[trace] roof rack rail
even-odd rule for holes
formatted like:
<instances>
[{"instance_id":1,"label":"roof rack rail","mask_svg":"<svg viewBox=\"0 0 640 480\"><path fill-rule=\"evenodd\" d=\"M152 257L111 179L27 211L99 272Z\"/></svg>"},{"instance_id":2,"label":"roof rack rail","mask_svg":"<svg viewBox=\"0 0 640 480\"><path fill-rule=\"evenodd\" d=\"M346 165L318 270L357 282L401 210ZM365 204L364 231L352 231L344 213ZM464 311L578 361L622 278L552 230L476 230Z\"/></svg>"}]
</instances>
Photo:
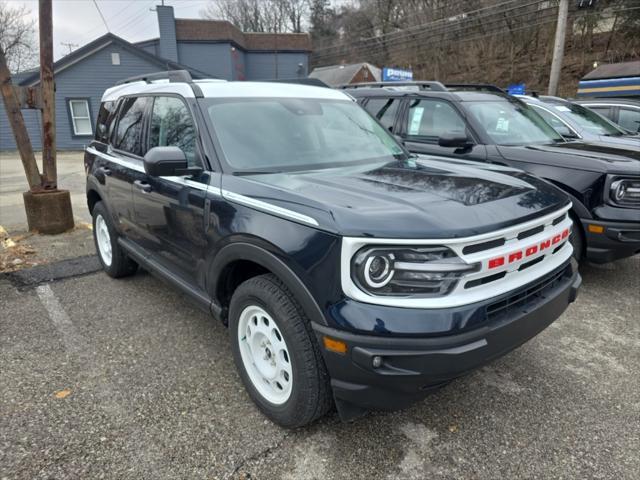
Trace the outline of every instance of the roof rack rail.
<instances>
[{"instance_id":1,"label":"roof rack rail","mask_svg":"<svg viewBox=\"0 0 640 480\"><path fill-rule=\"evenodd\" d=\"M327 88L332 88L328 84L317 78L312 78L307 77L303 78L297 78L273 79L263 80L266 82L280 83L297 84L312 86L322 87Z\"/></svg>"},{"instance_id":2,"label":"roof rack rail","mask_svg":"<svg viewBox=\"0 0 640 480\"><path fill-rule=\"evenodd\" d=\"M142 81L149 83L159 80L169 80L170 83L182 82L183 83L191 83L193 80L190 73L186 70L170 70L168 71L164 71L134 76L118 81L116 85L131 83Z\"/></svg>"},{"instance_id":3,"label":"roof rack rail","mask_svg":"<svg viewBox=\"0 0 640 480\"><path fill-rule=\"evenodd\" d=\"M189 84L193 91L195 96L201 98L203 97L203 93L201 89L194 81L190 73L186 70L167 70L169 71L164 71L134 76L119 81L114 85L120 85L142 81L148 84L158 80L167 80L171 83L185 83Z\"/></svg>"},{"instance_id":4,"label":"roof rack rail","mask_svg":"<svg viewBox=\"0 0 640 480\"><path fill-rule=\"evenodd\" d=\"M458 90L477 91L485 91L501 93L507 93L502 89L492 84L482 83L445 83L444 86L448 89L454 91Z\"/></svg>"},{"instance_id":5,"label":"roof rack rail","mask_svg":"<svg viewBox=\"0 0 640 480\"><path fill-rule=\"evenodd\" d=\"M413 87L415 87L419 90L423 90L440 91L444 92L448 90L441 82L435 81L388 81L386 82L367 82L341 85L335 88L344 89L373 88Z\"/></svg>"}]
</instances>

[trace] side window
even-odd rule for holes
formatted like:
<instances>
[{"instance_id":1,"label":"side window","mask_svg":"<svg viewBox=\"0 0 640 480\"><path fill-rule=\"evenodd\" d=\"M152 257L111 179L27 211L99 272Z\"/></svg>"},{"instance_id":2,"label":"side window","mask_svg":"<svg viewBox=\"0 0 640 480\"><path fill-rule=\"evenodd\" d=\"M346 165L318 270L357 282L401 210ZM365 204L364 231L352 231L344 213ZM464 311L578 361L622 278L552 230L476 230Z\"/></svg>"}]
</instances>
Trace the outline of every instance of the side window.
<instances>
[{"instance_id":1,"label":"side window","mask_svg":"<svg viewBox=\"0 0 640 480\"><path fill-rule=\"evenodd\" d=\"M400 99L386 98L387 99L377 98L372 98L366 104L365 109L372 115L378 119L387 130L392 131L396 116L400 103Z\"/></svg>"},{"instance_id":2,"label":"side window","mask_svg":"<svg viewBox=\"0 0 640 480\"><path fill-rule=\"evenodd\" d=\"M144 155L143 141L142 137L145 118L145 114L150 97L128 97L123 100L119 113L119 118L114 143L115 148L140 156Z\"/></svg>"},{"instance_id":3,"label":"side window","mask_svg":"<svg viewBox=\"0 0 640 480\"><path fill-rule=\"evenodd\" d=\"M596 106L584 105L588 108L603 116L612 120L612 115L611 108L607 106Z\"/></svg>"},{"instance_id":4,"label":"side window","mask_svg":"<svg viewBox=\"0 0 640 480\"><path fill-rule=\"evenodd\" d=\"M186 105L181 99L174 97L156 97L154 101L151 120L149 148L160 146L177 146L185 153L190 167L197 166L198 162L196 152L196 131L193 120Z\"/></svg>"},{"instance_id":5,"label":"side window","mask_svg":"<svg viewBox=\"0 0 640 480\"><path fill-rule=\"evenodd\" d=\"M464 121L457 111L448 102L436 100L423 100L412 100L409 111L407 130L408 136L430 137L436 139L445 133L462 132L466 132L466 125Z\"/></svg>"},{"instance_id":6,"label":"side window","mask_svg":"<svg viewBox=\"0 0 640 480\"><path fill-rule=\"evenodd\" d=\"M97 120L95 139L107 144L111 133L111 128L113 125L114 116L116 109L116 102L112 101L108 101L101 104Z\"/></svg>"},{"instance_id":7,"label":"side window","mask_svg":"<svg viewBox=\"0 0 640 480\"><path fill-rule=\"evenodd\" d=\"M619 115L618 124L627 130L638 133L640 132L640 110L631 109L622 107L620 107L619 111Z\"/></svg>"},{"instance_id":8,"label":"side window","mask_svg":"<svg viewBox=\"0 0 640 480\"><path fill-rule=\"evenodd\" d=\"M557 132L561 135L566 138L576 138L577 136L568 126L557 117L545 109L540 107L536 105L531 105L538 114Z\"/></svg>"}]
</instances>

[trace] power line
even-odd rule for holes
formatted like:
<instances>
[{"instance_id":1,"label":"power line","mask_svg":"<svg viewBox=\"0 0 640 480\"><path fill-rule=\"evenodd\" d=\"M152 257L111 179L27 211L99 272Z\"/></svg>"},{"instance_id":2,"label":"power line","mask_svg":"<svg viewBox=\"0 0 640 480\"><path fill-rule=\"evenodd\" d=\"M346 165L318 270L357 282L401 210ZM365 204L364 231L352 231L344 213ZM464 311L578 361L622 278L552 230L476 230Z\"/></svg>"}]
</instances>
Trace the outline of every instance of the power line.
<instances>
[{"instance_id":1,"label":"power line","mask_svg":"<svg viewBox=\"0 0 640 480\"><path fill-rule=\"evenodd\" d=\"M93 0L93 2L108 32L110 31L109 27L103 14L97 2L97 0Z\"/></svg>"},{"instance_id":2,"label":"power line","mask_svg":"<svg viewBox=\"0 0 640 480\"><path fill-rule=\"evenodd\" d=\"M455 41L432 38L428 41L421 40L419 43L414 44L410 50L411 56L416 57L421 56L424 52L433 53L435 50L428 48L437 44L441 49L437 51L442 51L443 42L447 46L459 45L464 43L473 42L477 42L486 38L509 34L542 26L550 25L556 22L556 16L554 12L547 9L547 13L539 17L537 22L529 23L516 27L502 27L494 28L477 35L468 35L460 37L458 33L470 27L462 27L452 33L457 35ZM602 17L603 19L610 18L619 13L640 9L640 7L631 7L629 8L623 8L608 12ZM378 53L380 49L371 48L367 52L373 52ZM503 63L505 59L499 59L492 63ZM489 64L483 60L482 65L485 66ZM526 14L519 14L520 18ZM416 66L423 64L419 63Z\"/></svg>"},{"instance_id":3,"label":"power line","mask_svg":"<svg viewBox=\"0 0 640 480\"><path fill-rule=\"evenodd\" d=\"M522 4L498 11L486 13L469 18L469 15L488 9L489 7L468 12L463 12L457 15L460 19L453 22L446 22L443 24L442 19L422 25L421 31L413 33L410 31L404 30L400 32L395 32L396 36L385 41L383 37L388 37L389 35L374 37L370 40L359 45L349 48L345 45L340 46L343 50L334 54L321 54L314 57L316 62L337 56L341 56L345 54L353 54L374 49L378 50L382 47L389 49L399 45L405 45L408 43L437 35L443 32L459 32L465 29L476 27L483 29L486 25L497 21L508 21L506 13L514 10L544 3L544 0L538 0L522 5ZM534 12L530 11L526 11L511 17L510 19L525 15L536 14L554 7L549 7L545 9L539 9ZM510 3L517 3L513 0L494 5L490 8L502 7ZM480 20L486 20L485 24L474 25ZM469 24L455 30L455 27L465 24ZM435 27L428 30L425 28L431 26ZM494 20L491 17L499 17Z\"/></svg>"},{"instance_id":4,"label":"power line","mask_svg":"<svg viewBox=\"0 0 640 480\"><path fill-rule=\"evenodd\" d=\"M512 3L516 3L520 0L508 0L466 12L461 12L455 15L443 17L424 23L401 29L388 33L360 39L358 42L378 41L387 37L392 37L395 35L407 35L413 30L426 28L441 23L446 23L449 18L461 17L459 20L454 20L455 24L467 20L468 16L481 12L501 7ZM316 49L316 51L322 51L334 49L338 49L345 46L344 44L340 44ZM540 3L544 0L539 0L533 3ZM467 2L460 2L459 6L464 4ZM361 31L366 31L371 29L367 28ZM441 9L445 7L440 7Z\"/></svg>"}]
</instances>

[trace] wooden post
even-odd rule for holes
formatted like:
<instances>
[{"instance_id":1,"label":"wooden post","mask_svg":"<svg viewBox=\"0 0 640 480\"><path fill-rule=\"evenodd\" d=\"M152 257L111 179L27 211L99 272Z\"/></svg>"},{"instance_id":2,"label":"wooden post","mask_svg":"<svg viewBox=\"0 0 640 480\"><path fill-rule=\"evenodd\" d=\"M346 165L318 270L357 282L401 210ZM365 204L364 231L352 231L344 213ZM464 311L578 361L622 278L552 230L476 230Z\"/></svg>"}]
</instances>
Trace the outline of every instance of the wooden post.
<instances>
[{"instance_id":1,"label":"wooden post","mask_svg":"<svg viewBox=\"0 0 640 480\"><path fill-rule=\"evenodd\" d=\"M19 152L31 192L42 190L40 173L34 155L31 142L25 125L18 98L11 82L11 76L3 49L0 46L0 88L4 102L7 116L15 138L17 148Z\"/></svg>"},{"instance_id":2,"label":"wooden post","mask_svg":"<svg viewBox=\"0 0 640 480\"><path fill-rule=\"evenodd\" d=\"M43 133L42 137L43 185L45 189L55 190L57 186L56 147L55 90L53 66L52 8L52 0L39 0L39 25L40 47L40 72L42 100L42 123Z\"/></svg>"}]
</instances>

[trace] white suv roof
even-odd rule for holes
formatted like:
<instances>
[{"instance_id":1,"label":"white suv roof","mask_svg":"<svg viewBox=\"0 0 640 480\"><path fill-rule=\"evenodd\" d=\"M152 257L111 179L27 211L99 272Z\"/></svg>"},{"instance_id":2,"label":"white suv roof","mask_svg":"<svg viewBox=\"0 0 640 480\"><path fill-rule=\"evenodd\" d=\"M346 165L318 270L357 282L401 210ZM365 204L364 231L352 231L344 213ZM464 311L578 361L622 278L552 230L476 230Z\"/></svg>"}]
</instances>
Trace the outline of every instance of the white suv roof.
<instances>
[{"instance_id":1,"label":"white suv roof","mask_svg":"<svg viewBox=\"0 0 640 480\"><path fill-rule=\"evenodd\" d=\"M304 98L346 100L352 100L350 96L340 91L328 88L291 83L269 82L258 82L236 81L228 82L223 80L208 79L193 81L201 90L205 98L257 97L268 98ZM195 98L193 90L188 83L159 80L148 83L141 81L117 85L106 90L101 101L112 101L124 95L168 93L177 94L187 98Z\"/></svg>"}]
</instances>

